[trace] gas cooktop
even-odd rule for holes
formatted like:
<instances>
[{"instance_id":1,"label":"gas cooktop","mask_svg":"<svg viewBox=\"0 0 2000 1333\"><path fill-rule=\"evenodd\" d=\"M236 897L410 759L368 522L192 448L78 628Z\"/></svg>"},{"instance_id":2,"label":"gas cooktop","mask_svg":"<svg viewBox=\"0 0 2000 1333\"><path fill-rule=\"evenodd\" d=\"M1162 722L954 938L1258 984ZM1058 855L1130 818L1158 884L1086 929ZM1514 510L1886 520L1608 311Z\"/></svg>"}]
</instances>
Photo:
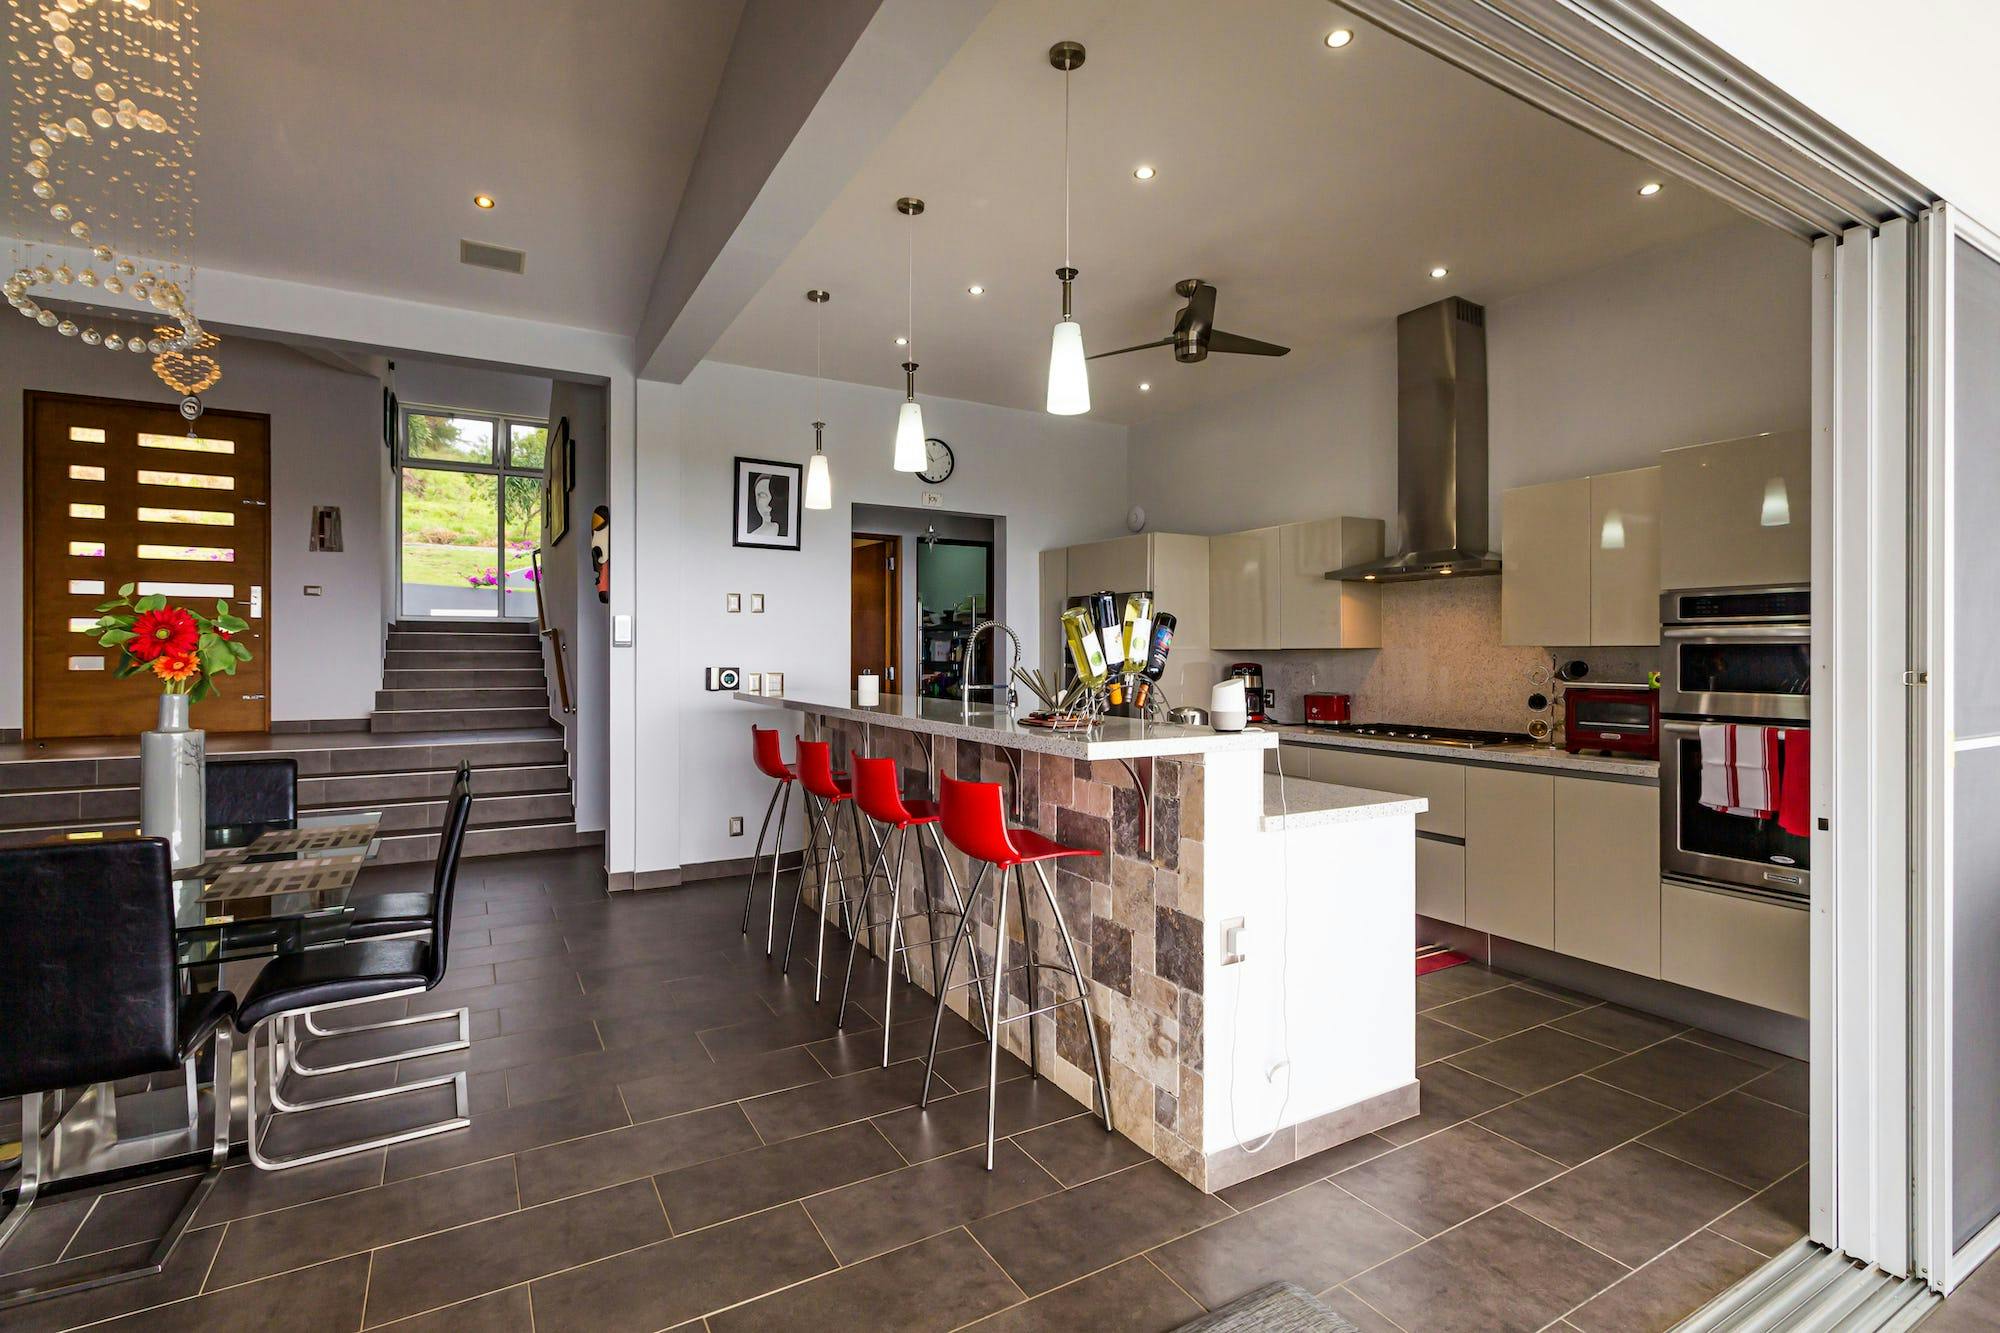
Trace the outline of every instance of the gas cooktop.
<instances>
[{"instance_id":1,"label":"gas cooktop","mask_svg":"<svg viewBox=\"0 0 2000 1333\"><path fill-rule=\"evenodd\" d=\"M1357 722L1307 724L1315 730L1378 739L1408 741L1464 748L1478 748L1510 744L1534 744L1532 738L1526 734L1396 723Z\"/></svg>"}]
</instances>

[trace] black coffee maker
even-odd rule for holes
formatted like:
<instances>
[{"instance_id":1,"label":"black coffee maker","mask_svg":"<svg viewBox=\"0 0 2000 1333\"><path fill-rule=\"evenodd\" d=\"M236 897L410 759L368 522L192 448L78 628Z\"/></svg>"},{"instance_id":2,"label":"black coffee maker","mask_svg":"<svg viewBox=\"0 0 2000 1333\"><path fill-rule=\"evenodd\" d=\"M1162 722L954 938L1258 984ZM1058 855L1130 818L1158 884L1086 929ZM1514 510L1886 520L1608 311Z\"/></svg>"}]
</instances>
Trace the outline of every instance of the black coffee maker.
<instances>
[{"instance_id":1,"label":"black coffee maker","mask_svg":"<svg viewBox=\"0 0 2000 1333\"><path fill-rule=\"evenodd\" d=\"M1266 707L1268 702L1264 687L1262 665L1255 662L1241 662L1230 665L1227 673L1228 677L1240 677L1245 681L1246 719L1250 724L1264 723L1267 719Z\"/></svg>"}]
</instances>

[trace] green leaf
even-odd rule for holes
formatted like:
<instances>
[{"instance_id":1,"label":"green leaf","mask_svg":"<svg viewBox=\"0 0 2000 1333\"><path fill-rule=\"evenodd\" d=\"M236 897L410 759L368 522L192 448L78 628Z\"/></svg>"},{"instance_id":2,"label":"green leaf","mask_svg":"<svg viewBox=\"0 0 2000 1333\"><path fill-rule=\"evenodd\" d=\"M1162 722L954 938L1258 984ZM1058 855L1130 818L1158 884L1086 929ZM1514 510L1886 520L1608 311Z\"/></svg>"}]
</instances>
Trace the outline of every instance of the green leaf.
<instances>
[{"instance_id":1,"label":"green leaf","mask_svg":"<svg viewBox=\"0 0 2000 1333\"><path fill-rule=\"evenodd\" d=\"M215 616L219 620L227 615L228 606L226 601L218 599L215 605Z\"/></svg>"},{"instance_id":2,"label":"green leaf","mask_svg":"<svg viewBox=\"0 0 2000 1333\"><path fill-rule=\"evenodd\" d=\"M191 702L197 703L203 701L212 691L209 679L204 675L197 682L189 693Z\"/></svg>"},{"instance_id":3,"label":"green leaf","mask_svg":"<svg viewBox=\"0 0 2000 1333\"><path fill-rule=\"evenodd\" d=\"M249 661L252 656L251 650L245 645L239 642L231 641L228 646L234 657L240 661Z\"/></svg>"},{"instance_id":4,"label":"green leaf","mask_svg":"<svg viewBox=\"0 0 2000 1333\"><path fill-rule=\"evenodd\" d=\"M120 599L130 598L136 589L136 583L132 583L128 582L120 587L119 592Z\"/></svg>"},{"instance_id":5,"label":"green leaf","mask_svg":"<svg viewBox=\"0 0 2000 1333\"><path fill-rule=\"evenodd\" d=\"M217 627L233 634L245 632L248 627L246 621L233 616L219 617L216 623Z\"/></svg>"},{"instance_id":6,"label":"green leaf","mask_svg":"<svg viewBox=\"0 0 2000 1333\"><path fill-rule=\"evenodd\" d=\"M124 657L114 674L114 679L126 679L148 668L147 665L129 656Z\"/></svg>"},{"instance_id":7,"label":"green leaf","mask_svg":"<svg viewBox=\"0 0 2000 1333\"><path fill-rule=\"evenodd\" d=\"M168 604L165 595L155 594L140 599L133 605L136 612L143 613L162 609Z\"/></svg>"},{"instance_id":8,"label":"green leaf","mask_svg":"<svg viewBox=\"0 0 2000 1333\"><path fill-rule=\"evenodd\" d=\"M109 613L126 607L127 603L122 599L100 603L95 609L101 613Z\"/></svg>"},{"instance_id":9,"label":"green leaf","mask_svg":"<svg viewBox=\"0 0 2000 1333\"><path fill-rule=\"evenodd\" d=\"M121 645L132 640L136 637L132 631L120 628L112 628L103 634L99 641L105 646Z\"/></svg>"}]
</instances>

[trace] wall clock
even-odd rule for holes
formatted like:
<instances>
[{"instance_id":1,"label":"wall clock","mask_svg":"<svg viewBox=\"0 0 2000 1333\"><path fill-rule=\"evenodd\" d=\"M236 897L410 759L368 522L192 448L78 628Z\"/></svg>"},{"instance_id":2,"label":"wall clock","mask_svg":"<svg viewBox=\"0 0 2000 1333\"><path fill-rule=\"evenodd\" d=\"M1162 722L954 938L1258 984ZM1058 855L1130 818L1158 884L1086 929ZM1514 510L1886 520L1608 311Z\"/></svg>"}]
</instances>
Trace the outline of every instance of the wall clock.
<instances>
[{"instance_id":1,"label":"wall clock","mask_svg":"<svg viewBox=\"0 0 2000 1333\"><path fill-rule=\"evenodd\" d=\"M926 439L926 467L916 475L922 480L933 485L941 484L952 475L955 465L955 456L950 446L943 440L935 437Z\"/></svg>"}]
</instances>

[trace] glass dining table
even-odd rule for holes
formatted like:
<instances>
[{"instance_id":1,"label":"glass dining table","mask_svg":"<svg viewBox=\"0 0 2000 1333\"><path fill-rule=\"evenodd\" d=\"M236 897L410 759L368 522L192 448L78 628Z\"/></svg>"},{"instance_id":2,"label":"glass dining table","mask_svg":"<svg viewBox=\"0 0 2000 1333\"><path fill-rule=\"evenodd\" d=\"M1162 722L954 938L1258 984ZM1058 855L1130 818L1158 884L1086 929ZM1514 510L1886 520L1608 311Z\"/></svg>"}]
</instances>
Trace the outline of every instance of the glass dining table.
<instances>
[{"instance_id":1,"label":"glass dining table","mask_svg":"<svg viewBox=\"0 0 2000 1333\"><path fill-rule=\"evenodd\" d=\"M223 966L341 943L351 914L348 901L362 869L379 855L381 811L305 815L286 822L209 827L201 865L175 871L174 893L176 947L184 991L219 987ZM235 1101L245 1095L240 1050L227 1080L217 1080L208 1067L192 1082L178 1075L137 1086L104 1083L68 1092L49 1133L46 1158L48 1182L77 1180L205 1152L202 1133L218 1082ZM72 843L139 836L130 830L74 831L52 841ZM232 1116L240 1135L244 1116Z\"/></svg>"}]
</instances>

